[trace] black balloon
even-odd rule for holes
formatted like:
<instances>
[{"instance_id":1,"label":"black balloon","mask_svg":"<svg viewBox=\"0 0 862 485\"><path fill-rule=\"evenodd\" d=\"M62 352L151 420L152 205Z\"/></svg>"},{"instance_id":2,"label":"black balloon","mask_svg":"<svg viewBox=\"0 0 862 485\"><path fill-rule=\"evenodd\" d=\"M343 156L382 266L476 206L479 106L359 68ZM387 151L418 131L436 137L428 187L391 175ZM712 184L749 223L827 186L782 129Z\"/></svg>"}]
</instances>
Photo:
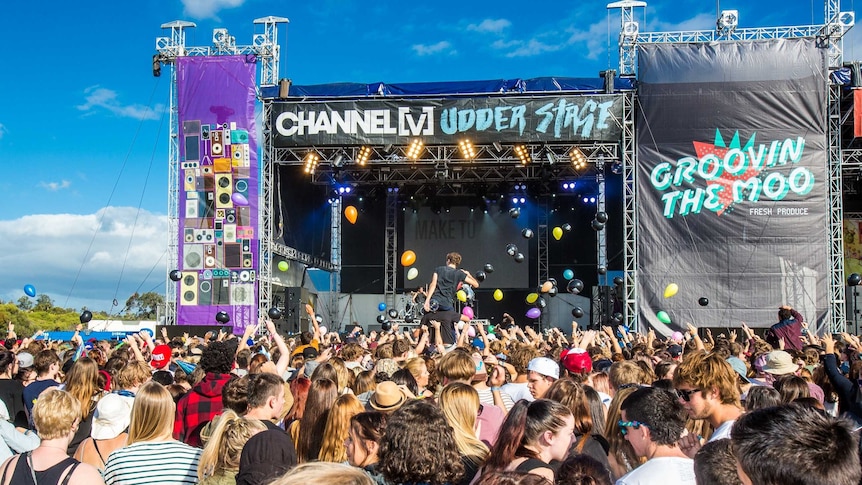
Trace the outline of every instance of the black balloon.
<instances>
[{"instance_id":1,"label":"black balloon","mask_svg":"<svg viewBox=\"0 0 862 485\"><path fill-rule=\"evenodd\" d=\"M390 331L392 328L392 324L390 321L386 320L382 322L381 323L381 329L384 331Z\"/></svg>"},{"instance_id":2,"label":"black balloon","mask_svg":"<svg viewBox=\"0 0 862 485\"><path fill-rule=\"evenodd\" d=\"M595 220L603 224L607 222L608 220L608 215L607 213L603 211L598 211L595 216Z\"/></svg>"},{"instance_id":3,"label":"black balloon","mask_svg":"<svg viewBox=\"0 0 862 485\"><path fill-rule=\"evenodd\" d=\"M404 322L408 324L413 323L414 319L413 316L409 315L405 315Z\"/></svg>"},{"instance_id":4,"label":"black balloon","mask_svg":"<svg viewBox=\"0 0 862 485\"><path fill-rule=\"evenodd\" d=\"M858 286L861 282L862 284L862 275L861 277L859 273L853 273L847 278L847 282L848 286Z\"/></svg>"},{"instance_id":5,"label":"black balloon","mask_svg":"<svg viewBox=\"0 0 862 485\"><path fill-rule=\"evenodd\" d=\"M578 307L576 307L572 309L572 316L576 318L580 318L584 316L584 312L582 308Z\"/></svg>"},{"instance_id":6,"label":"black balloon","mask_svg":"<svg viewBox=\"0 0 862 485\"><path fill-rule=\"evenodd\" d=\"M524 228L521 233L522 237L529 239L533 237L533 231L529 228Z\"/></svg>"},{"instance_id":7,"label":"black balloon","mask_svg":"<svg viewBox=\"0 0 862 485\"><path fill-rule=\"evenodd\" d=\"M535 303L535 306L541 309L545 309L547 307L547 303L545 299L542 296L538 297Z\"/></svg>"},{"instance_id":8,"label":"black balloon","mask_svg":"<svg viewBox=\"0 0 862 485\"><path fill-rule=\"evenodd\" d=\"M483 268L485 273L490 274L494 272L494 268L492 264L488 263L486 263Z\"/></svg>"},{"instance_id":9,"label":"black balloon","mask_svg":"<svg viewBox=\"0 0 862 485\"><path fill-rule=\"evenodd\" d=\"M551 283L552 283L552 285L556 287L558 283L557 284L557 280L553 277L551 277L546 280Z\"/></svg>"},{"instance_id":10,"label":"black balloon","mask_svg":"<svg viewBox=\"0 0 862 485\"><path fill-rule=\"evenodd\" d=\"M516 219L520 216L520 209L516 208L513 208L509 209L509 214L511 218Z\"/></svg>"},{"instance_id":11,"label":"black balloon","mask_svg":"<svg viewBox=\"0 0 862 485\"><path fill-rule=\"evenodd\" d=\"M701 306L707 306L709 303L709 299L706 297L702 297L698 299L698 304Z\"/></svg>"},{"instance_id":12,"label":"black balloon","mask_svg":"<svg viewBox=\"0 0 862 485\"><path fill-rule=\"evenodd\" d=\"M558 291L558 290L557 286L554 286L546 293L552 297L554 297L557 295Z\"/></svg>"},{"instance_id":13,"label":"black balloon","mask_svg":"<svg viewBox=\"0 0 862 485\"><path fill-rule=\"evenodd\" d=\"M386 323L386 316L383 314L379 314L377 317L377 322L383 324L385 321Z\"/></svg>"},{"instance_id":14,"label":"black balloon","mask_svg":"<svg viewBox=\"0 0 862 485\"><path fill-rule=\"evenodd\" d=\"M525 259L525 258L524 254L519 252L512 258L518 263L522 263Z\"/></svg>"},{"instance_id":15,"label":"black balloon","mask_svg":"<svg viewBox=\"0 0 862 485\"><path fill-rule=\"evenodd\" d=\"M172 281L176 282L180 280L181 278L181 272L178 270L173 270L169 272L169 277Z\"/></svg>"},{"instance_id":16,"label":"black balloon","mask_svg":"<svg viewBox=\"0 0 862 485\"><path fill-rule=\"evenodd\" d=\"M395 319L398 318L398 312L396 309L392 308L391 307L388 311L388 314L389 318Z\"/></svg>"},{"instance_id":17,"label":"black balloon","mask_svg":"<svg viewBox=\"0 0 862 485\"><path fill-rule=\"evenodd\" d=\"M89 322L91 321L93 317L92 313L88 310L84 310L80 315L79 317L80 323L84 324Z\"/></svg>"},{"instance_id":18,"label":"black balloon","mask_svg":"<svg viewBox=\"0 0 862 485\"><path fill-rule=\"evenodd\" d=\"M268 314L269 318L273 320L277 320L281 318L282 314L281 310L277 307L273 307L268 310Z\"/></svg>"},{"instance_id":19,"label":"black balloon","mask_svg":"<svg viewBox=\"0 0 862 485\"><path fill-rule=\"evenodd\" d=\"M479 271L474 275L476 280L479 282L483 282L486 278L486 273L483 271Z\"/></svg>"},{"instance_id":20,"label":"black balloon","mask_svg":"<svg viewBox=\"0 0 862 485\"><path fill-rule=\"evenodd\" d=\"M618 286L622 286L624 284L624 280L623 277L619 276L617 276L613 278L613 281L614 285Z\"/></svg>"},{"instance_id":21,"label":"black balloon","mask_svg":"<svg viewBox=\"0 0 862 485\"><path fill-rule=\"evenodd\" d=\"M509 256L513 256L518 252L518 248L515 244L509 243L506 247L506 251Z\"/></svg>"},{"instance_id":22,"label":"black balloon","mask_svg":"<svg viewBox=\"0 0 862 485\"><path fill-rule=\"evenodd\" d=\"M567 290L569 293L577 295L584 289L584 284L582 280L577 279L573 279L568 282L567 286Z\"/></svg>"},{"instance_id":23,"label":"black balloon","mask_svg":"<svg viewBox=\"0 0 862 485\"><path fill-rule=\"evenodd\" d=\"M597 269L598 274L603 275L607 273L607 267L600 265Z\"/></svg>"},{"instance_id":24,"label":"black balloon","mask_svg":"<svg viewBox=\"0 0 862 485\"><path fill-rule=\"evenodd\" d=\"M226 324L231 321L230 320L230 316L227 312L223 311L219 311L216 315L215 318L217 322L222 324Z\"/></svg>"},{"instance_id":25,"label":"black balloon","mask_svg":"<svg viewBox=\"0 0 862 485\"><path fill-rule=\"evenodd\" d=\"M565 223L560 226L562 230L566 232L570 232L572 231L572 227L571 224L567 223Z\"/></svg>"},{"instance_id":26,"label":"black balloon","mask_svg":"<svg viewBox=\"0 0 862 485\"><path fill-rule=\"evenodd\" d=\"M623 318L624 318L622 313L618 312L617 312L613 314L613 320L616 322L622 322Z\"/></svg>"},{"instance_id":27,"label":"black balloon","mask_svg":"<svg viewBox=\"0 0 862 485\"><path fill-rule=\"evenodd\" d=\"M591 222L591 225L592 229L596 231L600 231L604 229L604 224L595 219Z\"/></svg>"}]
</instances>

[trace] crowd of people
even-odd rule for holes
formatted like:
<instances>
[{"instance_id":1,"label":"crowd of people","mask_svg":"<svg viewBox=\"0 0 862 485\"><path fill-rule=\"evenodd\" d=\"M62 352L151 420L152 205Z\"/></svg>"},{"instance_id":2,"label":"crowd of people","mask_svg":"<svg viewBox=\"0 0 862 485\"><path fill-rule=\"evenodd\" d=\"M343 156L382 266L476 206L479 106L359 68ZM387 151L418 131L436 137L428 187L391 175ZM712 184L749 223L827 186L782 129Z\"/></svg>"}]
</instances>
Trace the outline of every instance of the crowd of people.
<instances>
[{"instance_id":1,"label":"crowd of people","mask_svg":"<svg viewBox=\"0 0 862 485\"><path fill-rule=\"evenodd\" d=\"M132 335L121 342L87 340L79 331L70 342L19 339L11 328L0 358L0 484L274 484L311 483L372 485L634 484L819 484L854 485L861 482L858 429L862 421L862 344L856 336L807 333L801 316L782 307L778 331L763 339L745 325L716 336L692 326L676 339L606 327L596 331L536 331L506 315L501 325L488 329L462 321L442 323L430 317L423 326L366 332L360 325L348 331L322 333L309 306L313 329L286 339L266 317L239 337L225 331L202 336ZM455 341L443 342L449 332Z\"/></svg>"}]
</instances>

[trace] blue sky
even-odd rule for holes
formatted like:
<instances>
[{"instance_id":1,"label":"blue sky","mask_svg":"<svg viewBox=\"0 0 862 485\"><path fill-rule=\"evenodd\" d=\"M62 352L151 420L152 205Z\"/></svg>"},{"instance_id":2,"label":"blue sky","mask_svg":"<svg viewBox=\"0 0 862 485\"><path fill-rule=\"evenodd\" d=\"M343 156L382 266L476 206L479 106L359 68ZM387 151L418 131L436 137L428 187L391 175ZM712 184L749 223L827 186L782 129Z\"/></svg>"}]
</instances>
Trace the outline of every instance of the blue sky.
<instances>
[{"instance_id":1,"label":"blue sky","mask_svg":"<svg viewBox=\"0 0 862 485\"><path fill-rule=\"evenodd\" d=\"M284 2L269 0L143 0L136 2L87 3L59 2L7 2L4 7L6 23L0 33L6 61L0 81L0 148L8 174L0 179L0 262L5 274L0 283L0 300L17 300L29 283L64 307L110 310L114 297L122 304L133 291L164 291L167 198L168 68L160 79L151 75L151 61L161 24L178 18L198 24L187 36L187 45L210 45L213 28L226 27L241 45L252 43L253 19L269 15L288 17L291 25L280 28L281 77L291 77L296 85L341 82L406 82L516 78L547 76L593 77L608 66L615 68L619 18L605 8L606 2L514 1L361 2L353 0L320 0L313 2ZM713 28L716 6L712 1L660 0L637 12L642 31L668 31ZM824 20L822 2L794 1L725 2L721 9L739 9L741 27L820 24ZM861 28L846 37L845 60L857 59ZM845 0L842 10L852 10L853 5Z\"/></svg>"}]
</instances>

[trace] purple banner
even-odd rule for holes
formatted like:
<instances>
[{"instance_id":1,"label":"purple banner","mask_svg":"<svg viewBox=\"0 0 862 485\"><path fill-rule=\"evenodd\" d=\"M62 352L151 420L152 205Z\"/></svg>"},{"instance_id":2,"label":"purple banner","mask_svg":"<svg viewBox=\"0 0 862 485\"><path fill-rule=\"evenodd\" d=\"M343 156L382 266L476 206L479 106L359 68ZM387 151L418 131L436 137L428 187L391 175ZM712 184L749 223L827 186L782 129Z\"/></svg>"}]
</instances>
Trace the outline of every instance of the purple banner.
<instances>
[{"instance_id":1,"label":"purple banner","mask_svg":"<svg viewBox=\"0 0 862 485\"><path fill-rule=\"evenodd\" d=\"M256 83L256 65L244 56L219 56L215 57L178 57L177 62L177 82L180 168L179 175L179 263L182 276L177 289L177 323L188 325L214 324L217 312L226 312L235 331L242 332L246 326L257 322L257 281L259 236L258 223L258 168L256 130L254 118Z\"/></svg>"}]
</instances>

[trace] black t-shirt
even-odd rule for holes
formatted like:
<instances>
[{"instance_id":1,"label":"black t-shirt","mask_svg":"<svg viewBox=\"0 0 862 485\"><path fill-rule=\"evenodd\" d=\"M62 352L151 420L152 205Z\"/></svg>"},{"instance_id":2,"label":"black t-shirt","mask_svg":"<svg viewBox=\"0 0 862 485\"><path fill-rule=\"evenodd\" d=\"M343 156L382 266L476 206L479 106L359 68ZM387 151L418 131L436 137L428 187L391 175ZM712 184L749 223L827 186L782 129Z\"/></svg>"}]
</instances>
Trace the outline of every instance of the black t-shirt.
<instances>
[{"instance_id":1,"label":"black t-shirt","mask_svg":"<svg viewBox=\"0 0 862 485\"><path fill-rule=\"evenodd\" d=\"M458 283L465 281L467 275L462 270L446 266L440 266L435 269L437 276L437 284L432 299L438 302L440 310L452 310L454 307Z\"/></svg>"},{"instance_id":2,"label":"black t-shirt","mask_svg":"<svg viewBox=\"0 0 862 485\"><path fill-rule=\"evenodd\" d=\"M28 428L28 423L27 417L24 405L23 394L24 386L20 381L12 379L0 379L0 398L5 404L12 422L17 427Z\"/></svg>"}]
</instances>

